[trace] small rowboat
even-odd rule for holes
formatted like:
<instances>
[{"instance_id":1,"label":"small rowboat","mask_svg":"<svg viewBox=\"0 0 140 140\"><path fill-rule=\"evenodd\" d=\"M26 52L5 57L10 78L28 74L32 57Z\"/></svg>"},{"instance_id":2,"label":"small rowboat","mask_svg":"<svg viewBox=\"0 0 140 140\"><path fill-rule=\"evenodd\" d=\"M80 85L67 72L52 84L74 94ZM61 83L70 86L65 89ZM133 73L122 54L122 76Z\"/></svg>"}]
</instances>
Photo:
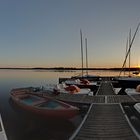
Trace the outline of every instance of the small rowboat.
<instances>
[{"instance_id":1,"label":"small rowboat","mask_svg":"<svg viewBox=\"0 0 140 140\"><path fill-rule=\"evenodd\" d=\"M0 140L7 140L7 138L4 128L1 116L0 114Z\"/></svg>"},{"instance_id":2,"label":"small rowboat","mask_svg":"<svg viewBox=\"0 0 140 140\"><path fill-rule=\"evenodd\" d=\"M19 106L23 109L31 112L37 115L39 115L48 118L62 118L69 119L77 115L79 111L79 108L73 106L63 102L47 97L41 97L37 95L29 93L21 93L16 91L16 92L11 91L11 99Z\"/></svg>"}]
</instances>

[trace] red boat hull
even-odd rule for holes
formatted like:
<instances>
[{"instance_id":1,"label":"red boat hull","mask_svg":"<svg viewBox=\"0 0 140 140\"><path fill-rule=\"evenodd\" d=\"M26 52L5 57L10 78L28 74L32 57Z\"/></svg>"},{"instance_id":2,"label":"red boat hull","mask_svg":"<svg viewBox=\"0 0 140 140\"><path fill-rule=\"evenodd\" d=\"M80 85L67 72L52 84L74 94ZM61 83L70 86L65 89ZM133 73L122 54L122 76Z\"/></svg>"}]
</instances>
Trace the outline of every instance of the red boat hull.
<instances>
[{"instance_id":1,"label":"red boat hull","mask_svg":"<svg viewBox=\"0 0 140 140\"><path fill-rule=\"evenodd\" d=\"M77 115L79 111L80 110L76 107L70 105L63 102L52 99L46 97L44 98L34 95L26 93L22 93L22 94L15 92L17 93L12 92L11 95L12 100L20 107L23 109L33 113L37 115L38 115L48 118L60 118L69 119ZM29 103L23 102L24 97L25 98L36 98L40 100L33 102L31 103L33 104L27 104ZM45 105L48 104L48 100L53 106L59 105L58 106L54 108L55 107L49 107Z\"/></svg>"}]
</instances>

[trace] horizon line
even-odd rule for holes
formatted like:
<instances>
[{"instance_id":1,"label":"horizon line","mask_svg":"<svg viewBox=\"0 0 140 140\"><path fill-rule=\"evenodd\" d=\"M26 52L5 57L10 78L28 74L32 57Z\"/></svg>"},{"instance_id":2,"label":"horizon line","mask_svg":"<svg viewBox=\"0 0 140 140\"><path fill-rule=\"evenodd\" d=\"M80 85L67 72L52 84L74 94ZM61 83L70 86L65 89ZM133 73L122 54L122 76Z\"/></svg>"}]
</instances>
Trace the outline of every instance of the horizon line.
<instances>
[{"instance_id":1,"label":"horizon line","mask_svg":"<svg viewBox=\"0 0 140 140\"><path fill-rule=\"evenodd\" d=\"M109 68L103 67L98 67L94 68L92 67L88 68L84 68L72 67L0 67L0 69L17 69L21 70L19 69L24 70L120 70L123 68L119 67L107 67ZM136 71L134 70L139 70L140 68L140 67L130 67L132 68L127 67L122 69L127 71L128 70L134 71L132 70Z\"/></svg>"}]
</instances>

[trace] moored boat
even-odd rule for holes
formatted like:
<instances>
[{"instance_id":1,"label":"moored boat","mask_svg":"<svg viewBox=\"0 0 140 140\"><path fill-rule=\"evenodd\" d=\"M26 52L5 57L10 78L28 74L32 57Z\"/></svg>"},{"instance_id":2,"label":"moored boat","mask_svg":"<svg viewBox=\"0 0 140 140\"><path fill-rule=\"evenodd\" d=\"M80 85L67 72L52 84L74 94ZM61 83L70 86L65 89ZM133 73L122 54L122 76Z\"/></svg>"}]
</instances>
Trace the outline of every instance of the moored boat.
<instances>
[{"instance_id":1,"label":"moored boat","mask_svg":"<svg viewBox=\"0 0 140 140\"><path fill-rule=\"evenodd\" d=\"M92 86L96 86L97 84L97 82L92 82L86 79L67 79L67 80L63 82L67 85L72 85L73 84L79 86L83 86L81 85L85 86L88 85Z\"/></svg>"},{"instance_id":2,"label":"moored boat","mask_svg":"<svg viewBox=\"0 0 140 140\"><path fill-rule=\"evenodd\" d=\"M69 119L77 115L79 111L79 109L78 108L63 102L47 97L40 97L34 94L29 93L25 93L21 92L21 94L19 89L19 92L17 92L11 91L11 99L19 106L23 109L31 112L37 115L39 115L48 118L60 118Z\"/></svg>"},{"instance_id":3,"label":"moored boat","mask_svg":"<svg viewBox=\"0 0 140 140\"><path fill-rule=\"evenodd\" d=\"M2 120L1 115L0 116L0 140L7 140L6 132L5 131Z\"/></svg>"},{"instance_id":4,"label":"moored boat","mask_svg":"<svg viewBox=\"0 0 140 140\"><path fill-rule=\"evenodd\" d=\"M98 81L91 81L85 78L65 78L63 79L59 79L59 83L62 84L60 83L65 83L67 85L75 85L79 87L80 89L84 89L87 88L94 92L96 91L100 84L100 82Z\"/></svg>"},{"instance_id":5,"label":"moored boat","mask_svg":"<svg viewBox=\"0 0 140 140\"><path fill-rule=\"evenodd\" d=\"M93 75L85 74L86 75L81 75L73 76L70 78L81 79L88 79L90 81L100 81L101 77L97 75Z\"/></svg>"},{"instance_id":6,"label":"moored boat","mask_svg":"<svg viewBox=\"0 0 140 140\"><path fill-rule=\"evenodd\" d=\"M81 94L93 96L93 90L92 92L90 88L80 88L76 85L70 84L72 85L67 85L64 83L60 84L59 84L52 86L54 87L47 87L42 90L46 91L45 90L52 93L57 94L61 93L72 94Z\"/></svg>"},{"instance_id":7,"label":"moored boat","mask_svg":"<svg viewBox=\"0 0 140 140\"><path fill-rule=\"evenodd\" d=\"M114 80L118 81L118 83L121 87L128 88L136 88L140 83L140 77L119 77Z\"/></svg>"},{"instance_id":8,"label":"moored boat","mask_svg":"<svg viewBox=\"0 0 140 140\"><path fill-rule=\"evenodd\" d=\"M140 72L138 71L134 71L133 74L138 75Z\"/></svg>"},{"instance_id":9,"label":"moored boat","mask_svg":"<svg viewBox=\"0 0 140 140\"><path fill-rule=\"evenodd\" d=\"M134 106L134 108L138 111L136 112L140 113L140 103L136 103Z\"/></svg>"}]
</instances>

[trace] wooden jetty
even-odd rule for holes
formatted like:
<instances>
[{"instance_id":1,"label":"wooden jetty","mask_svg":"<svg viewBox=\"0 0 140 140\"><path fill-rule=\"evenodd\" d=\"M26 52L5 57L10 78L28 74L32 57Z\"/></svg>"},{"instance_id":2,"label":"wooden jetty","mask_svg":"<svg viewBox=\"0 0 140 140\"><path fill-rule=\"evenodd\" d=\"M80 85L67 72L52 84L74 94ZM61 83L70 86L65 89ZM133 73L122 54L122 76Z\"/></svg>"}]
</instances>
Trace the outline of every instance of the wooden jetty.
<instances>
[{"instance_id":1,"label":"wooden jetty","mask_svg":"<svg viewBox=\"0 0 140 140\"><path fill-rule=\"evenodd\" d=\"M49 96L55 99L61 100L66 102L81 103L89 104L91 106L90 107L82 122L73 134L69 139L70 140L135 140L140 139L140 135L134 128L130 122L122 107L121 103L135 103L140 102L140 95L119 95L115 94L111 81L105 81L105 78L101 83L96 95L95 96L91 96L74 94L62 94L56 95L50 94L46 91L42 91L42 95L45 96ZM39 94L41 94L41 91L39 91Z\"/></svg>"},{"instance_id":2,"label":"wooden jetty","mask_svg":"<svg viewBox=\"0 0 140 140\"><path fill-rule=\"evenodd\" d=\"M100 87L96 95L116 95L112 87L112 84L109 82L102 82Z\"/></svg>"},{"instance_id":3,"label":"wooden jetty","mask_svg":"<svg viewBox=\"0 0 140 140\"><path fill-rule=\"evenodd\" d=\"M123 139L130 140L136 140L140 138L139 136L133 127L130 123L127 117L124 112L122 107L120 103L123 102L134 102L138 99L134 98L136 97L132 98L127 95L115 95L115 93L110 82L102 82L102 83L98 91L98 94L93 98L97 97L101 98L102 96L104 99L104 103L92 103L89 110L87 114L83 120L81 124L78 128L73 134L70 138L69 140L116 140L125 140Z\"/></svg>"},{"instance_id":4,"label":"wooden jetty","mask_svg":"<svg viewBox=\"0 0 140 140\"><path fill-rule=\"evenodd\" d=\"M77 130L71 137L69 140L118 140L116 139L121 140L127 139L125 140L136 140L138 139L135 134L132 130L128 123L122 110L120 105L118 104L92 104L92 105L89 112L87 117L86 118L82 123L82 124Z\"/></svg>"}]
</instances>

